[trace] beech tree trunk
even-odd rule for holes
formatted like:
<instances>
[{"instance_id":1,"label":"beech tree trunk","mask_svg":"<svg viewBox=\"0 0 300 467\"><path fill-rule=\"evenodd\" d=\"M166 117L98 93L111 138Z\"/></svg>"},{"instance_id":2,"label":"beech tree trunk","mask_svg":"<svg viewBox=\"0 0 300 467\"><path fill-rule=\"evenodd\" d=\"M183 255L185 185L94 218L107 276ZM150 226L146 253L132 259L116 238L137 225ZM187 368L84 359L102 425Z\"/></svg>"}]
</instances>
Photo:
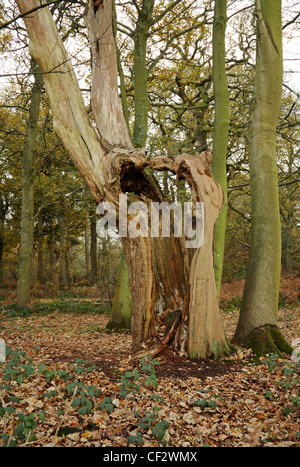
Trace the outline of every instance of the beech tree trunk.
<instances>
[{"instance_id":1,"label":"beech tree trunk","mask_svg":"<svg viewBox=\"0 0 300 467\"><path fill-rule=\"evenodd\" d=\"M3 259L4 254L5 234L5 219L6 213L8 209L8 204L7 200L3 201L2 195L0 195L0 286L4 286L4 280Z\"/></svg>"},{"instance_id":2,"label":"beech tree trunk","mask_svg":"<svg viewBox=\"0 0 300 467\"><path fill-rule=\"evenodd\" d=\"M24 306L28 305L31 299L30 292L30 287L34 233L34 193L33 189L34 181L34 164L35 156L34 152L38 121L43 80L37 65L33 61L32 66L35 81L33 86L25 139L24 148L22 154L22 206L21 229L21 242L19 254L19 258L17 284L17 302L19 306Z\"/></svg>"},{"instance_id":3,"label":"beech tree trunk","mask_svg":"<svg viewBox=\"0 0 300 467\"><path fill-rule=\"evenodd\" d=\"M107 329L116 329L114 330L126 329L131 330L132 305L131 294L125 251L124 250L121 259L120 266L117 279L111 313L109 321L107 325Z\"/></svg>"},{"instance_id":4,"label":"beech tree trunk","mask_svg":"<svg viewBox=\"0 0 300 467\"><path fill-rule=\"evenodd\" d=\"M90 254L91 274L91 278L92 282L97 283L98 273L97 248L97 221L95 213L91 213L93 214L90 214Z\"/></svg>"},{"instance_id":5,"label":"beech tree trunk","mask_svg":"<svg viewBox=\"0 0 300 467\"><path fill-rule=\"evenodd\" d=\"M215 241L214 246L214 264L217 290L219 296L221 285L223 268L224 250L228 208L227 199L227 158L226 160L229 128L229 94L226 74L225 59L225 38L227 19L227 0L215 0L215 4L213 34L213 75L215 106L215 113L213 143L213 156L212 170L214 178L220 183L225 196L225 200L223 208L217 220L216 224L214 237Z\"/></svg>"},{"instance_id":6,"label":"beech tree trunk","mask_svg":"<svg viewBox=\"0 0 300 467\"><path fill-rule=\"evenodd\" d=\"M37 280L40 284L44 284L44 255L43 248L44 244L43 237L43 216L41 212L38 217L38 231L37 250L38 248L37 255Z\"/></svg>"},{"instance_id":7,"label":"beech tree trunk","mask_svg":"<svg viewBox=\"0 0 300 467\"><path fill-rule=\"evenodd\" d=\"M134 145L141 148L145 147L148 129L148 111L149 107L148 94L148 75L146 59L147 42L152 19L152 15L154 4L154 0L143 0L140 10L136 30L134 36L134 88L135 110L135 115L133 137Z\"/></svg>"},{"instance_id":8,"label":"beech tree trunk","mask_svg":"<svg viewBox=\"0 0 300 467\"><path fill-rule=\"evenodd\" d=\"M257 50L255 82L249 120L249 157L251 192L251 247L246 280L238 326L233 340L253 348L257 354L288 352L292 351L288 344L284 340L278 327L278 304L281 268L281 231L279 205L278 180L276 158L276 131L282 90L283 72L282 37L281 0L256 0L257 34Z\"/></svg>"},{"instance_id":9,"label":"beech tree trunk","mask_svg":"<svg viewBox=\"0 0 300 467\"><path fill-rule=\"evenodd\" d=\"M91 278L91 266L90 247L90 229L89 216L88 214L85 220L85 256L86 274L86 278L89 279Z\"/></svg>"},{"instance_id":10,"label":"beech tree trunk","mask_svg":"<svg viewBox=\"0 0 300 467\"><path fill-rule=\"evenodd\" d=\"M143 148L137 150L132 146L118 93L117 59L112 31L112 0L104 0L100 3L90 0L85 16L91 42L93 70L92 106L98 133L94 129L87 114L71 62L68 58L48 8L43 8L23 17L30 40L30 52L44 73L45 85L52 111L54 127L97 202L109 201L121 219L124 207L118 195L127 193L129 201L142 201L148 208L152 202L163 202L163 197L154 180L145 169L150 166L153 170L167 170L176 174L178 180L185 179L190 184L193 202L203 202L205 211L204 246L193 250L186 247L185 237L122 236L127 261L133 308L132 325L133 353L147 352L172 340L173 346L193 358L219 357L231 350L225 336L219 311L213 264L213 235L215 223L224 203L224 194L219 184L213 179L210 168L211 156L208 152L196 155L183 154L172 159L167 157L150 159ZM40 5L38 0L15 0L22 14ZM128 215L128 221L135 217Z\"/></svg>"}]
</instances>

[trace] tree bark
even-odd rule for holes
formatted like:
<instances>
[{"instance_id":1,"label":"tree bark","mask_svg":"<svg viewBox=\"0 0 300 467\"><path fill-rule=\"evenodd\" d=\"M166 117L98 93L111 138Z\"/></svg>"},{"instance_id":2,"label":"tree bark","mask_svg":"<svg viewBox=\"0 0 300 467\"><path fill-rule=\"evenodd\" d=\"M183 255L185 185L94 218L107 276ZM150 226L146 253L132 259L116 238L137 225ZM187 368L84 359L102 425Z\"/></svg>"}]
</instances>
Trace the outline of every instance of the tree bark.
<instances>
[{"instance_id":1,"label":"tree bark","mask_svg":"<svg viewBox=\"0 0 300 467\"><path fill-rule=\"evenodd\" d=\"M85 256L86 274L86 278L89 279L91 278L91 267L90 248L90 235L89 220L89 216L87 216L85 222Z\"/></svg>"},{"instance_id":2,"label":"tree bark","mask_svg":"<svg viewBox=\"0 0 300 467\"><path fill-rule=\"evenodd\" d=\"M44 284L44 265L43 238L43 216L41 212L38 217L38 235L37 246L38 250L37 263L37 280L40 284Z\"/></svg>"},{"instance_id":3,"label":"tree bark","mask_svg":"<svg viewBox=\"0 0 300 467\"><path fill-rule=\"evenodd\" d=\"M283 338L279 338L280 332L278 328L278 304L281 268L281 232L279 208L278 180L276 158L276 132L282 88L283 74L281 1L256 0L257 32L257 46L256 73L249 122L249 157L251 192L251 247L246 280L238 326L233 340L251 347L259 354L270 352L291 351Z\"/></svg>"},{"instance_id":4,"label":"tree bark","mask_svg":"<svg viewBox=\"0 0 300 467\"><path fill-rule=\"evenodd\" d=\"M3 260L4 254L5 234L5 219L6 213L8 209L8 204L7 199L4 203L2 196L0 196L0 286L4 286L4 275Z\"/></svg>"},{"instance_id":5,"label":"tree bark","mask_svg":"<svg viewBox=\"0 0 300 467\"><path fill-rule=\"evenodd\" d=\"M22 154L22 206L21 229L21 243L20 247L17 284L17 302L19 306L24 306L28 305L31 299L30 292L30 287L32 259L34 236L34 193L33 189L34 181L34 162L35 158L34 151L40 105L41 94L43 83L43 79L35 62L32 62L32 69L34 76L34 84L32 89L31 102L29 112L29 117L27 123L26 133L24 147Z\"/></svg>"},{"instance_id":6,"label":"tree bark","mask_svg":"<svg viewBox=\"0 0 300 467\"><path fill-rule=\"evenodd\" d=\"M98 137L88 118L74 73L56 29L49 8L44 8L27 16L24 20L30 39L30 50L44 74L45 84L51 107L55 128L98 203L104 200L111 202L120 219L125 208L118 195L127 193L129 201L142 201L149 211L151 202L163 202L163 197L154 180L145 169L169 170L176 174L178 179L185 178L190 185L194 202L202 201L205 206L205 237L204 246L193 251L185 246L185 237L126 236L122 237L125 250L132 296L133 310L132 323L133 351L138 352L145 346L158 345L161 338L165 343L166 337L161 335L163 330L169 335L168 325L173 329L173 346L193 358L218 357L230 351L224 332L219 311L213 267L213 253L212 249L214 225L224 202L224 197L221 187L212 177L210 169L211 155L207 153L192 156L187 154L179 155L175 159L163 158L149 159L144 149L134 149L129 138L118 146L120 131L128 131L120 100L116 103L114 96L118 96L118 88L116 55L112 53L112 45L106 40L101 40L112 21L112 0L105 0L97 5L91 0L85 16L93 46L93 63L110 56L109 66L94 66L93 77L96 92L103 89L112 99L98 98L94 99L93 112L97 114L96 122L100 136ZM38 4L38 0L16 0L22 14ZM108 129L101 125L104 119L111 123ZM134 216L128 213L127 222L131 221ZM98 50L95 44L100 40Z\"/></svg>"},{"instance_id":7,"label":"tree bark","mask_svg":"<svg viewBox=\"0 0 300 467\"><path fill-rule=\"evenodd\" d=\"M134 35L134 78L135 100L134 129L132 139L134 147L144 147L146 143L148 130L148 111L149 107L148 96L148 76L146 55L147 49L147 42L152 19L152 15L154 4L154 0L143 0L142 7L139 12L139 16ZM124 328L128 323L128 329L131 329L131 318L129 319L130 306L132 307L131 293L128 278L128 270L126 261L126 257L122 255L113 304L109 325L111 327L119 327L121 322ZM129 129L128 112L126 99L124 78L119 55L118 57L118 67L121 86L121 98L124 117ZM116 37L116 16L115 5L113 1L114 24ZM125 299L125 290L129 294ZM125 315L122 318L122 309ZM124 280L124 284L119 283Z\"/></svg>"},{"instance_id":8,"label":"tree bark","mask_svg":"<svg viewBox=\"0 0 300 467\"><path fill-rule=\"evenodd\" d=\"M67 217L66 208L64 200L63 195L61 195L61 199L59 217L58 219L59 223L60 250L59 254L58 267L58 273L59 281L62 282L63 286L67 288L70 287L70 279L67 255L68 245L67 247L68 239L68 224Z\"/></svg>"},{"instance_id":9,"label":"tree bark","mask_svg":"<svg viewBox=\"0 0 300 467\"><path fill-rule=\"evenodd\" d=\"M110 319L107 325L107 329L113 329L117 330L122 329L126 329L130 330L131 328L132 305L131 294L125 251L123 250L117 281L116 285L115 290Z\"/></svg>"},{"instance_id":10,"label":"tree bark","mask_svg":"<svg viewBox=\"0 0 300 467\"><path fill-rule=\"evenodd\" d=\"M87 10L85 19L90 38L92 63L92 75L91 102L93 113L103 147L110 148L115 146L127 148L132 147L127 124L124 118L122 105L118 92L110 92L115 86L118 76L117 55L112 16L113 12L113 5L112 0L104 0L95 8L93 0ZM114 109L106 114L98 109ZM106 10L109 14L103 14ZM101 16L101 24L98 23Z\"/></svg>"},{"instance_id":11,"label":"tree bark","mask_svg":"<svg viewBox=\"0 0 300 467\"><path fill-rule=\"evenodd\" d=\"M152 15L154 4L154 0L143 0L139 13L136 30L134 36L134 90L135 112L133 139L134 145L141 148L145 147L148 129L148 110L149 106L148 95L148 75L146 61L147 42L152 19Z\"/></svg>"},{"instance_id":12,"label":"tree bark","mask_svg":"<svg viewBox=\"0 0 300 467\"><path fill-rule=\"evenodd\" d=\"M225 43L227 16L227 0L215 0L214 20L213 31L213 81L214 87L215 109L213 144L213 156L212 170L214 178L221 186L225 196L225 200L223 208L217 220L214 235L214 265L217 289L219 297L222 278L224 254L225 237L228 207L227 200L227 172L226 168L227 162L226 158L228 141L229 125L229 95L226 75L225 58Z\"/></svg>"},{"instance_id":13,"label":"tree bark","mask_svg":"<svg viewBox=\"0 0 300 467\"><path fill-rule=\"evenodd\" d=\"M95 213L94 213L90 215L90 252L91 274L91 278L93 282L97 282L98 276L98 271L97 250L97 221Z\"/></svg>"}]
</instances>

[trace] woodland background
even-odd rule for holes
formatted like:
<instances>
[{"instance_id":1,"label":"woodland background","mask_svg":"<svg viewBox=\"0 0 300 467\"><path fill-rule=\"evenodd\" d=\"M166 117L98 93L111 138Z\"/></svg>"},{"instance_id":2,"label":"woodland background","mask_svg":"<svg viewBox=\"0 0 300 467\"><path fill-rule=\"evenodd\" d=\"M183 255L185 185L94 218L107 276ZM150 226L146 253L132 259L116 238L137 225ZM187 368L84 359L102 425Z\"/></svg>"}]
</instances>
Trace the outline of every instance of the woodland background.
<instances>
[{"instance_id":1,"label":"woodland background","mask_svg":"<svg viewBox=\"0 0 300 467\"><path fill-rule=\"evenodd\" d=\"M97 218L95 204L69 157L54 134L46 95L43 93L35 151L35 172L34 177L35 221L34 252L32 268L32 284L38 284L39 293L58 274L56 265L61 264L60 278L54 287L66 288L83 281L87 284L96 282L104 298L109 299L113 294L120 255L120 243L112 238L104 239L97 231ZM209 3L189 2L183 1L165 18L148 40L148 83L150 128L148 133L147 148L152 155L175 155L180 153L200 151L211 144L213 126L214 100L212 86L212 58L211 43L213 6ZM233 1L229 12L226 61L230 95L230 130L227 159L228 194L229 214L228 212L223 281L244 277L249 251L250 214L249 173L247 161L247 118L254 75L255 35L251 8L247 6L237 11ZM0 226L0 283L13 284L16 280L20 239L21 199L22 179L21 160L32 85L26 35L20 20L1 31L2 72L1 81ZM287 59L278 133L278 167L282 229L282 266L284 272L299 272L299 88L297 84L298 68L292 70ZM64 6L53 5L53 10L57 11L57 24L63 31L66 44L71 51L75 69L88 96L90 82L88 44L80 23L80 9L72 2L64 2ZM134 91L132 87L132 43L129 32L134 25L135 6L129 2L118 5L120 22L126 14L126 22L120 24L119 42L120 58L122 62L130 118L134 101ZM287 2L283 10L286 57L290 55L298 24L297 4ZM185 200L185 186L177 187L173 179L165 174L156 178L162 189L179 200ZM17 15L12 7L5 8L2 4L2 22ZM162 11L165 3L157 2L156 15ZM297 64L297 53L292 64Z\"/></svg>"},{"instance_id":2,"label":"woodland background","mask_svg":"<svg viewBox=\"0 0 300 467\"><path fill-rule=\"evenodd\" d=\"M137 364L130 356L130 333L112 333L106 328L111 308L122 251L118 238L104 238L97 229L96 204L54 131L46 94L42 93L34 162L34 247L31 272L31 303L24 307L15 305L21 230L22 156L33 86L32 68L27 46L27 35L21 19L0 30L1 63L0 114L0 305L7 314L0 324L1 334L12 349L13 362L4 369L3 378L12 389L1 389L2 444L116 446L138 445L157 446L163 443L169 446L297 446L300 439L297 367L273 354L257 362L249 351L243 350L221 362L193 363L165 351L157 360ZM199 152L212 146L214 103L212 80L212 37L213 3L182 0L158 21L148 40L147 62L149 111L148 152L152 156ZM247 139L249 109L255 70L255 44L256 36L252 4L229 1L226 64L230 102L230 126L227 153L228 213L220 306L227 334L232 336L238 318L250 246L251 213ZM300 259L299 238L299 136L300 114L298 52L294 45L299 29L299 1L283 1L283 30L285 45L285 76L277 135L277 155L282 233L282 276L280 296L280 326L289 342L300 337L299 308ZM89 44L82 22L82 1L54 2L51 7L76 71L89 110L90 74ZM130 123L134 117L133 58L132 39L136 24L136 1L116 2L119 23L118 44ZM187 187L165 173L157 176L157 181L164 193L180 201L187 199ZM19 15L16 7L1 0L0 22L6 23ZM156 1L155 14L158 18L172 2Z\"/></svg>"}]
</instances>

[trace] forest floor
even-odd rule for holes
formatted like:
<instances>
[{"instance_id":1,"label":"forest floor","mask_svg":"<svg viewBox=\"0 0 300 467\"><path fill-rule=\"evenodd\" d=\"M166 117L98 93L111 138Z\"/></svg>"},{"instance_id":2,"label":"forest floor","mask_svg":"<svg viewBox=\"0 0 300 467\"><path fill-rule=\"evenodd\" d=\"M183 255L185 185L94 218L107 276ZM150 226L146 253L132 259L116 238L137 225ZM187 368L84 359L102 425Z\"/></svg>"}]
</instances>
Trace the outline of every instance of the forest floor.
<instances>
[{"instance_id":1,"label":"forest floor","mask_svg":"<svg viewBox=\"0 0 300 467\"><path fill-rule=\"evenodd\" d=\"M132 446L153 447L163 445L170 447L279 447L300 447L300 364L288 355L284 360L272 355L257 360L247 349L240 349L229 357L216 362L190 361L167 348L153 360L135 361L131 355L131 333L114 333L104 329L109 318L105 305L95 297L63 298L54 300L49 297L35 299L30 309L18 309L14 304L14 290L0 289L0 301L5 311L0 320L0 335L11 352L0 366L0 445L78 447L123 447ZM299 278L288 276L282 279L281 306L279 314L279 323L283 333L290 343L300 337ZM224 326L229 339L233 336L238 320L240 300L243 282L235 281L223 286L221 303Z\"/></svg>"}]
</instances>

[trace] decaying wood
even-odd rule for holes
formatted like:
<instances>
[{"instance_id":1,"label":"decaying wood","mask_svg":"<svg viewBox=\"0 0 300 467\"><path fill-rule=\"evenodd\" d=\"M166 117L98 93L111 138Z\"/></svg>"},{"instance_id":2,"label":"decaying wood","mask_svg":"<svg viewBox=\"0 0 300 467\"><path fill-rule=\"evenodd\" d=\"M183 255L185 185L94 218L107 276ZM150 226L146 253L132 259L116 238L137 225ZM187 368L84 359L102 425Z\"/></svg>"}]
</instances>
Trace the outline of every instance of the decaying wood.
<instances>
[{"instance_id":1,"label":"decaying wood","mask_svg":"<svg viewBox=\"0 0 300 467\"><path fill-rule=\"evenodd\" d=\"M135 359L141 359L147 356L151 356L152 357L156 356L164 350L172 339L173 338L177 328L180 321L180 317L178 314L173 324L167 334L166 334L161 342L155 346L149 349L136 353L134 356Z\"/></svg>"},{"instance_id":2,"label":"decaying wood","mask_svg":"<svg viewBox=\"0 0 300 467\"><path fill-rule=\"evenodd\" d=\"M117 57L111 15L106 12L112 12L112 0L95 0L90 2L89 6L86 11L85 22L88 29L91 48L92 74L91 102L93 113L102 143L108 149L113 146L128 148L132 148L131 140L128 131L127 125L123 113L121 101L119 97L118 84L118 78Z\"/></svg>"},{"instance_id":3,"label":"decaying wood","mask_svg":"<svg viewBox=\"0 0 300 467\"><path fill-rule=\"evenodd\" d=\"M75 74L48 8L41 9L24 18L30 41L30 52L44 75L45 85L51 108L55 130L65 146L97 202L105 200L112 202L119 213L119 194L128 193L130 201L143 201L148 207L152 201L163 201L163 197L154 179L146 169L150 167L154 170L168 170L176 174L178 180L185 179L191 187L192 201L205 203L205 215L204 245L192 252L185 247L185 238L140 237L134 238L126 237L122 238L125 249L133 303L132 328L134 354L142 351L145 342L154 343L159 332L160 318L164 310L179 310L181 315L180 323L176 323L161 345L166 345L172 341L175 348L193 357L203 358L220 355L228 350L219 312L213 266L213 233L215 222L224 202L223 191L212 177L210 169L211 154L207 152L197 155L182 154L173 158L159 158L149 159L145 150L132 147L118 94L116 53L112 29L112 0L105 0L97 5L90 0L85 19L88 27L92 51L93 67L92 107L97 129L92 125L83 101ZM22 15L37 6L40 0L15 0Z\"/></svg>"}]
</instances>

